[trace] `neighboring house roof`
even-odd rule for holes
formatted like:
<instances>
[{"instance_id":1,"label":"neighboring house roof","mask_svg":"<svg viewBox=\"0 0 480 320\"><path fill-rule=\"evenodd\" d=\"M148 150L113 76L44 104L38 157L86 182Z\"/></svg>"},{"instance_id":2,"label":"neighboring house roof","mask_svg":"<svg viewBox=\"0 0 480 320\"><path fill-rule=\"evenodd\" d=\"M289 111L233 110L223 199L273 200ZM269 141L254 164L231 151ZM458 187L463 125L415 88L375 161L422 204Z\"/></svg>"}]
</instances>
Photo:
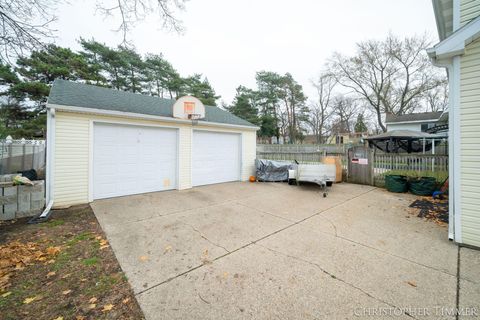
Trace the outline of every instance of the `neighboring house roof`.
<instances>
[{"instance_id":1,"label":"neighboring house roof","mask_svg":"<svg viewBox=\"0 0 480 320\"><path fill-rule=\"evenodd\" d=\"M48 99L48 104L71 106L92 109L92 113L96 110L106 110L140 114L152 116L173 117L173 106L175 100L162 98L117 90L58 79L56 79L53 84ZM251 123L215 106L205 106L205 118L198 121L200 122L211 122L224 124L256 127Z\"/></svg>"},{"instance_id":2,"label":"neighboring house roof","mask_svg":"<svg viewBox=\"0 0 480 320\"><path fill-rule=\"evenodd\" d=\"M386 117L386 121L385 121L387 124L392 123L397 123L420 122L426 122L437 121L442 116L443 112L441 111L439 112L434 112L414 113L401 115L387 114Z\"/></svg>"},{"instance_id":3,"label":"neighboring house roof","mask_svg":"<svg viewBox=\"0 0 480 320\"><path fill-rule=\"evenodd\" d=\"M437 28L440 40L441 41L448 37L453 31L453 0L432 0L435 16Z\"/></svg>"},{"instance_id":4,"label":"neighboring house roof","mask_svg":"<svg viewBox=\"0 0 480 320\"><path fill-rule=\"evenodd\" d=\"M412 130L395 130L388 132L384 132L374 136L371 136L364 139L367 140L387 140L392 138L395 139L416 139L431 138L429 139L436 138L442 138L446 137L445 135L441 134L436 135Z\"/></svg>"},{"instance_id":5,"label":"neighboring house roof","mask_svg":"<svg viewBox=\"0 0 480 320\"><path fill-rule=\"evenodd\" d=\"M430 58L437 60L443 59L450 58L454 56L463 54L466 46L480 37L480 16L472 20L456 31L447 38L443 39L440 43L437 44L432 48L427 49L427 52Z\"/></svg>"}]
</instances>

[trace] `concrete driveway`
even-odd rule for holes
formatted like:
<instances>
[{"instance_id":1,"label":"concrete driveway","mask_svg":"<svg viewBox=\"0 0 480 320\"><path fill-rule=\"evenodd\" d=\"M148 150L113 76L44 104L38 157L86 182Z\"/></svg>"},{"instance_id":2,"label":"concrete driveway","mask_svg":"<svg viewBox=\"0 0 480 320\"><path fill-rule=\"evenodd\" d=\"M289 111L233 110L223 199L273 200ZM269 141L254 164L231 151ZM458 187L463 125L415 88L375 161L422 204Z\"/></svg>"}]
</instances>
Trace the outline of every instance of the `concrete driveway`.
<instances>
[{"instance_id":1,"label":"concrete driveway","mask_svg":"<svg viewBox=\"0 0 480 320\"><path fill-rule=\"evenodd\" d=\"M227 183L180 191L162 192L95 201L92 207L114 251L134 290L147 319L347 319L358 318L381 319L455 319L452 308L460 307L462 312L474 311L480 315L480 255L478 251L458 247L447 240L447 228L407 214L407 206L416 198L406 194L395 194L371 187L341 183L334 185L328 197L324 199L316 186L290 186L280 183ZM480 318L466 315L465 319Z\"/></svg>"}]
</instances>

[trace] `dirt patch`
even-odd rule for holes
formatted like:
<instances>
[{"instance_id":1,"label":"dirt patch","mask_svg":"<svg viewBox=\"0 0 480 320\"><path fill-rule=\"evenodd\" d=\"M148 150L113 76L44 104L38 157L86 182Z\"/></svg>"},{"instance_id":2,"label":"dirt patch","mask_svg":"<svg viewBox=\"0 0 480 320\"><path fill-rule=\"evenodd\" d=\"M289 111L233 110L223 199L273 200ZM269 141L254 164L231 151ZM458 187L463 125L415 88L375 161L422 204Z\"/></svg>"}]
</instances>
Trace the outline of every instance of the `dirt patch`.
<instances>
[{"instance_id":1,"label":"dirt patch","mask_svg":"<svg viewBox=\"0 0 480 320\"><path fill-rule=\"evenodd\" d=\"M73 207L65 210L54 211L49 222L36 225L28 225L26 219L0 223L0 314L2 319L134 319L144 318L126 278L121 269L89 205Z\"/></svg>"}]
</instances>

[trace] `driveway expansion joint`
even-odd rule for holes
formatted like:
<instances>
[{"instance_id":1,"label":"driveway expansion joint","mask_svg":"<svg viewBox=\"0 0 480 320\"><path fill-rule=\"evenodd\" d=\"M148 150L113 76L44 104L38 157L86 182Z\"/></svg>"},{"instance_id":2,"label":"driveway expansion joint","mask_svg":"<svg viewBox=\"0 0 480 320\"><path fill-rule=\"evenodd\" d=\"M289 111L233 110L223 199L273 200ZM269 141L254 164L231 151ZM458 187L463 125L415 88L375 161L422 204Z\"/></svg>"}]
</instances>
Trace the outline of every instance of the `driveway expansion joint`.
<instances>
[{"instance_id":1,"label":"driveway expansion joint","mask_svg":"<svg viewBox=\"0 0 480 320\"><path fill-rule=\"evenodd\" d=\"M398 309L402 309L397 306L379 298L373 295L359 287L331 273L318 264L292 255L287 254L260 244L256 243L256 245L266 249L272 252L289 258L298 261L312 265L319 269L319 270L333 279L353 288L359 291L363 294L375 300L385 304L393 308ZM404 314L414 319L418 319L406 312Z\"/></svg>"},{"instance_id":2,"label":"driveway expansion joint","mask_svg":"<svg viewBox=\"0 0 480 320\"><path fill-rule=\"evenodd\" d=\"M210 261L212 263L229 255L239 251L271 236L279 233L303 222L326 211L342 205L352 200L360 197L372 191L378 189L375 187L373 188L354 197L353 197L342 203L334 205L328 208L321 211L315 213L307 217L277 230L248 243L233 250L229 251L224 248L227 252L224 254L217 257ZM144 293L152 289L162 285L182 276L187 274L200 268L208 263L202 263L179 274L175 276L169 278L165 280L150 287L135 293L135 295L139 295ZM187 225L187 223L181 222Z\"/></svg>"}]
</instances>

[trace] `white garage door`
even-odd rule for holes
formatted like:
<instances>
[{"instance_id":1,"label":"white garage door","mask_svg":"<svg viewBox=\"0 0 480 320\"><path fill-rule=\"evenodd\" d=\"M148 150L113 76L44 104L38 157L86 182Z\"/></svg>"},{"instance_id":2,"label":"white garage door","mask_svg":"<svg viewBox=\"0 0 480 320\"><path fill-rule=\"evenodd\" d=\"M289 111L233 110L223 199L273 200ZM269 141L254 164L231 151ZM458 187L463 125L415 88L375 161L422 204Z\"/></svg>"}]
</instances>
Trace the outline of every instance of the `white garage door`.
<instances>
[{"instance_id":1,"label":"white garage door","mask_svg":"<svg viewBox=\"0 0 480 320\"><path fill-rule=\"evenodd\" d=\"M193 131L192 164L192 182L193 186L197 186L232 181L236 181L240 180L240 158L241 160L240 134L236 134L202 131Z\"/></svg>"},{"instance_id":2,"label":"white garage door","mask_svg":"<svg viewBox=\"0 0 480 320\"><path fill-rule=\"evenodd\" d=\"M177 165L177 129L168 129L148 127L119 125L113 124L101 124L95 123L94 128L93 167L93 198L97 199L134 194L172 189L176 189Z\"/></svg>"}]
</instances>

